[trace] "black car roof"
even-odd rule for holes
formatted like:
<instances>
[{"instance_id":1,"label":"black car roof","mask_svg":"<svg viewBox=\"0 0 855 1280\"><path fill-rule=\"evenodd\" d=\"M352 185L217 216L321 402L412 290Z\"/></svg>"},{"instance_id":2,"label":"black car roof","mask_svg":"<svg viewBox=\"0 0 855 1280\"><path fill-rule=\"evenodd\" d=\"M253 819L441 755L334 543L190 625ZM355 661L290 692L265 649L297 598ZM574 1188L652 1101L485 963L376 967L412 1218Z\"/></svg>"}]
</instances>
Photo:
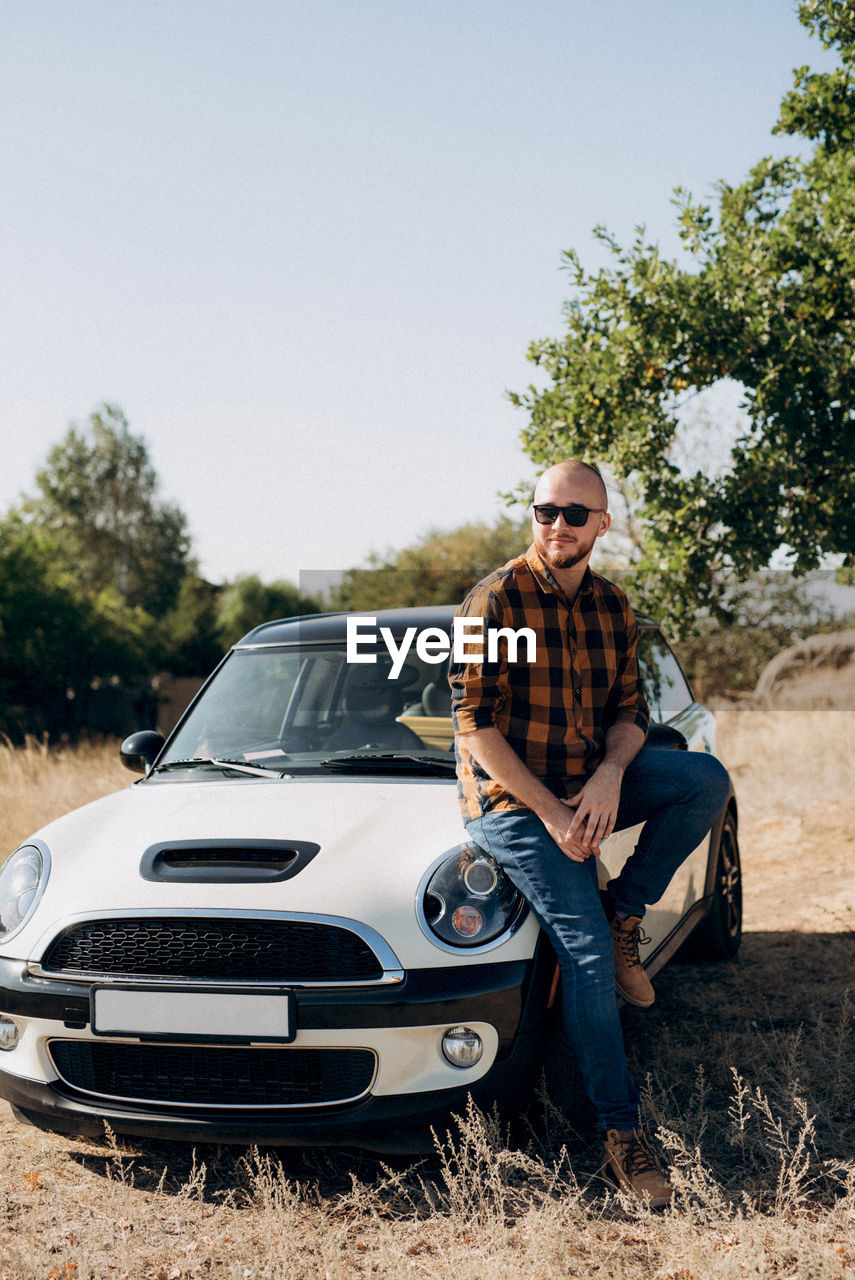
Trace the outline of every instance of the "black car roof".
<instances>
[{"instance_id":1,"label":"black car roof","mask_svg":"<svg viewBox=\"0 0 855 1280\"><path fill-rule=\"evenodd\" d=\"M448 628L457 609L458 604L450 604L394 609L379 609L375 611L334 612L306 615L266 622L253 629L237 643L236 648L273 645L300 642L319 642L342 643L346 640L346 621L347 617L373 618L375 628L388 627L396 636L409 627L420 629L435 626ZM638 624L646 628L657 627L655 621L643 615L636 615Z\"/></svg>"}]
</instances>

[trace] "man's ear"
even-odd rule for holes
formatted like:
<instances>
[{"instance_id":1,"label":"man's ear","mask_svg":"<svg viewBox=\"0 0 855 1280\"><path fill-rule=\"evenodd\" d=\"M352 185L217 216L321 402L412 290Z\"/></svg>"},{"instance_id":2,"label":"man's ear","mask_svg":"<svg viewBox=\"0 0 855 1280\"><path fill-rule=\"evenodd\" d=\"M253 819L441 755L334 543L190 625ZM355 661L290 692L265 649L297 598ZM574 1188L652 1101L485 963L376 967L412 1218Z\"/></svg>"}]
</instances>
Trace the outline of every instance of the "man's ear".
<instances>
[{"instance_id":1,"label":"man's ear","mask_svg":"<svg viewBox=\"0 0 855 1280\"><path fill-rule=\"evenodd\" d=\"M611 522L611 516L609 512L600 513L600 527L596 536L599 537L603 536L609 529Z\"/></svg>"}]
</instances>

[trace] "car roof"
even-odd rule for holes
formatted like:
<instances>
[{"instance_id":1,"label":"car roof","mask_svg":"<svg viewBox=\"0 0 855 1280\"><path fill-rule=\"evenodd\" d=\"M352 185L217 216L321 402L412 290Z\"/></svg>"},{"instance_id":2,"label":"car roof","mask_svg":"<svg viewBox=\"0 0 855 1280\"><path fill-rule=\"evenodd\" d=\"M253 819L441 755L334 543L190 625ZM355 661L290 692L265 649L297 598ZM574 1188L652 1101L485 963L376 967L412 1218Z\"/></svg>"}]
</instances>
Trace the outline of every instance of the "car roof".
<instances>
[{"instance_id":1,"label":"car roof","mask_svg":"<svg viewBox=\"0 0 855 1280\"><path fill-rule=\"evenodd\" d=\"M396 637L410 627L420 630L432 626L448 629L459 605L449 604L395 609L380 609L374 611L333 612L303 615L263 623L245 635L234 647L243 648L301 642L317 642L343 643L346 638L346 621L348 617L371 618L376 629L387 626ZM635 615L639 626L646 628L657 627L655 621L643 615Z\"/></svg>"}]
</instances>

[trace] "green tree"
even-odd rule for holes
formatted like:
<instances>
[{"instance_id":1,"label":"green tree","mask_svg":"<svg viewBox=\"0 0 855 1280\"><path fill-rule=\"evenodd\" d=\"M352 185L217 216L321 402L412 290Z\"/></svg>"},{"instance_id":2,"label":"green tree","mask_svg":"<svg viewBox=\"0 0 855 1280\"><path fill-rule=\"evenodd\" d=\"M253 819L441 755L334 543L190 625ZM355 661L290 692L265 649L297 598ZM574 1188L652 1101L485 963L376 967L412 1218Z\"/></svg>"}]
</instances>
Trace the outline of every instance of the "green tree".
<instances>
[{"instance_id":1,"label":"green tree","mask_svg":"<svg viewBox=\"0 0 855 1280\"><path fill-rule=\"evenodd\" d=\"M154 617L162 616L175 602L188 567L189 543L184 513L160 499L158 479L143 439L131 432L126 418L117 406L106 404L91 415L86 428L73 424L62 441L50 451L44 468L36 476L39 494L26 505L30 518L58 536L64 561L83 588L94 593L111 585L131 608L140 607Z\"/></svg>"},{"instance_id":2,"label":"green tree","mask_svg":"<svg viewBox=\"0 0 855 1280\"><path fill-rule=\"evenodd\" d=\"M430 531L412 546L385 558L375 553L370 556L368 568L349 569L337 593L335 608L361 610L458 603L477 581L524 550L531 540L528 522L516 522L503 515L493 527L483 522L466 524L450 531Z\"/></svg>"},{"instance_id":3,"label":"green tree","mask_svg":"<svg viewBox=\"0 0 855 1280\"><path fill-rule=\"evenodd\" d=\"M223 655L224 645L219 632L218 609L221 588L208 582L192 569L184 575L174 606L157 622L155 655L157 666L178 675L207 675Z\"/></svg>"},{"instance_id":4,"label":"green tree","mask_svg":"<svg viewBox=\"0 0 855 1280\"><path fill-rule=\"evenodd\" d=\"M297 587L284 580L278 580L265 585L257 575L245 575L224 587L217 606L217 631L223 647L227 648L257 625L271 620L318 612L321 604L312 597L302 595Z\"/></svg>"},{"instance_id":5,"label":"green tree","mask_svg":"<svg viewBox=\"0 0 855 1280\"><path fill-rule=\"evenodd\" d=\"M60 698L81 673L81 658L88 636L88 618L85 606L58 571L49 540L40 537L20 520L8 519L0 527L0 710L18 704L28 704L39 698Z\"/></svg>"},{"instance_id":6,"label":"green tree","mask_svg":"<svg viewBox=\"0 0 855 1280\"><path fill-rule=\"evenodd\" d=\"M146 668L149 618L141 610L128 608L112 587L86 594L64 566L56 535L25 522L19 515L10 515L0 523L0 730L11 734L63 722L62 706L69 695L81 690L96 678L111 675L132 677Z\"/></svg>"},{"instance_id":7,"label":"green tree","mask_svg":"<svg viewBox=\"0 0 855 1280\"><path fill-rule=\"evenodd\" d=\"M639 492L645 551L635 570L634 593L678 629L689 624L699 604L731 618L719 584L728 576L743 577L767 565L778 548L788 548L790 568L798 575L817 567L825 554L841 554L847 564L855 563L855 162L855 10L850 0L806 0L798 6L801 21L839 54L840 66L825 74L799 68L774 131L809 140L805 154L759 161L739 187L720 182L716 211L678 190L679 230L689 259L686 265L664 260L640 229L630 249L622 249L602 227L595 232L613 255L611 266L589 274L573 250L564 256L573 284L564 337L533 343L528 357L550 377L550 385L511 398L530 412L523 445L536 463L545 466L568 454L597 459ZM744 387L744 418L726 466L717 471L680 468L675 460L681 417L693 395L723 379L734 379Z\"/></svg>"}]
</instances>

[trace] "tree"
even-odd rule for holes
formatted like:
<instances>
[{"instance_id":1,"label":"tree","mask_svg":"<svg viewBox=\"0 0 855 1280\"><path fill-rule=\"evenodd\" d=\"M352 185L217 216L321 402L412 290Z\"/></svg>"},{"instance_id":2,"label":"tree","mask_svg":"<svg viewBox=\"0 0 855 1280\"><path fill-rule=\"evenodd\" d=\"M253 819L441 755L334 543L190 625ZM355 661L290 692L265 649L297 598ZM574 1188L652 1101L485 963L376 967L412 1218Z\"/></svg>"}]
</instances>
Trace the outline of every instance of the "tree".
<instances>
[{"instance_id":1,"label":"tree","mask_svg":"<svg viewBox=\"0 0 855 1280\"><path fill-rule=\"evenodd\" d=\"M248 575L239 578L224 588L217 607L217 630L223 647L227 648L256 626L270 620L319 612L320 603L312 597L302 595L297 588L287 581L279 580L265 585L257 575Z\"/></svg>"},{"instance_id":2,"label":"tree","mask_svg":"<svg viewBox=\"0 0 855 1280\"><path fill-rule=\"evenodd\" d=\"M189 545L185 515L176 507L160 500L159 485L144 439L133 434L123 413L117 406L105 404L91 415L86 429L72 424L64 439L50 451L45 467L36 475L39 494L25 508L32 519L58 536L64 561L84 589L94 592L111 585L130 607L142 607L155 618L163 615L175 602L188 565Z\"/></svg>"},{"instance_id":3,"label":"tree","mask_svg":"<svg viewBox=\"0 0 855 1280\"><path fill-rule=\"evenodd\" d=\"M855 11L850 0L802 0L798 16L829 47L836 47L842 64L829 74L797 69L794 89L785 97L776 130L814 143L808 155L761 160L739 187L720 183L717 212L677 190L679 225L689 264L665 261L641 230L626 251L601 227L595 232L612 253L613 265L589 275L574 250L563 255L575 290L565 309L567 332L562 338L533 343L528 357L551 378L551 385L511 397L530 412L523 445L535 462L545 466L569 454L597 459L640 491L645 551L635 570L635 594L679 628L689 625L699 603L727 617L719 583L730 574L740 578L767 565L775 552L784 547L795 574L813 570L828 553L855 564L855 163ZM682 414L697 392L727 378L743 385L745 422L737 430L729 461L718 473L678 467L674 457Z\"/></svg>"},{"instance_id":4,"label":"tree","mask_svg":"<svg viewBox=\"0 0 855 1280\"><path fill-rule=\"evenodd\" d=\"M208 582L191 568L184 576L174 605L158 622L156 628L156 661L158 667L178 675L207 675L223 655L224 645L220 634L218 611L221 588Z\"/></svg>"},{"instance_id":5,"label":"tree","mask_svg":"<svg viewBox=\"0 0 855 1280\"><path fill-rule=\"evenodd\" d=\"M12 734L35 729L65 728L70 721L67 700L104 675L133 677L146 668L149 618L140 610L127 607L112 587L86 594L63 565L56 535L25 522L16 514L0 522L0 730Z\"/></svg>"},{"instance_id":6,"label":"tree","mask_svg":"<svg viewBox=\"0 0 855 1280\"><path fill-rule=\"evenodd\" d=\"M531 541L528 522L518 523L503 515L494 527L482 522L463 525L451 531L430 531L413 546L384 558L377 554L369 556L369 568L349 570L337 593L336 607L341 609L364 610L460 602L476 582L525 549Z\"/></svg>"}]
</instances>

